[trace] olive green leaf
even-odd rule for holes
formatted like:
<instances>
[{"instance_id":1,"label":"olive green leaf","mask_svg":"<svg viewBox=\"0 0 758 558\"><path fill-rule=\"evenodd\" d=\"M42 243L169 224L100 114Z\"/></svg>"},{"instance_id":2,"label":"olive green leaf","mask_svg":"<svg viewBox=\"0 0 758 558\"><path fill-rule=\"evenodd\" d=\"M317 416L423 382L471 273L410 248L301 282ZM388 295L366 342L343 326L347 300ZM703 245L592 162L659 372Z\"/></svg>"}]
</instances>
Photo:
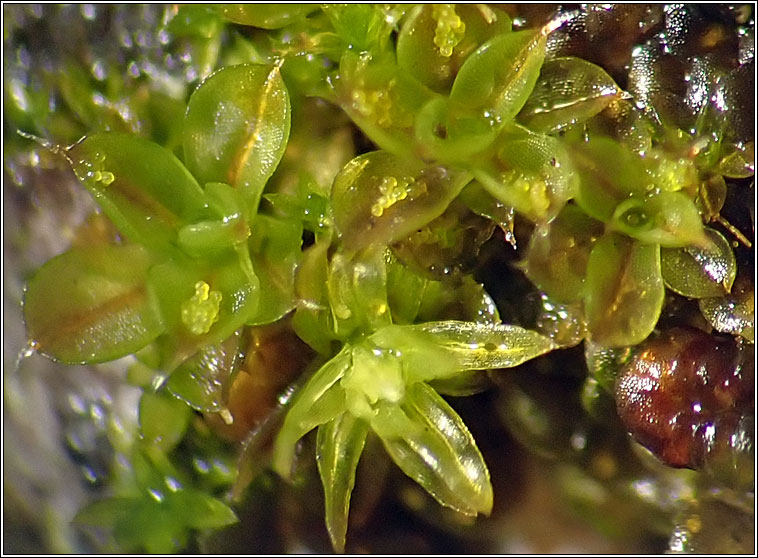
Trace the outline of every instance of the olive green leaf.
<instances>
[{"instance_id":1,"label":"olive green leaf","mask_svg":"<svg viewBox=\"0 0 758 558\"><path fill-rule=\"evenodd\" d=\"M375 416L371 419L371 427L380 438L393 461L410 477L422 486L441 504L469 516L474 516L480 513L487 515L492 511L493 495L488 469L470 432L457 414L433 389L423 383L416 383L408 387L402 404L380 403Z\"/></svg>"},{"instance_id":2,"label":"olive green leaf","mask_svg":"<svg viewBox=\"0 0 758 558\"><path fill-rule=\"evenodd\" d=\"M641 243L610 232L596 242L588 261L584 303L587 321L592 341L607 347L617 347L637 344L645 339L653 330L660 314L665 293L660 264L660 250L657 245Z\"/></svg>"},{"instance_id":3,"label":"olive green leaf","mask_svg":"<svg viewBox=\"0 0 758 558\"><path fill-rule=\"evenodd\" d=\"M723 296L702 298L697 301L701 312L715 330L724 333L741 336L749 342L754 344L754 308L755 304L753 288L735 290L731 293Z\"/></svg>"},{"instance_id":4,"label":"olive green leaf","mask_svg":"<svg viewBox=\"0 0 758 558\"><path fill-rule=\"evenodd\" d=\"M218 12L222 14L224 18L235 23L266 29L278 29L300 20L318 9L318 4L297 4L293 3L281 4L257 4L218 4L214 6Z\"/></svg>"},{"instance_id":5,"label":"olive green leaf","mask_svg":"<svg viewBox=\"0 0 758 558\"><path fill-rule=\"evenodd\" d=\"M450 101L454 105L471 109L483 109L488 111L491 117L502 123L511 121L525 104L537 81L546 50L546 32L542 30L524 30L499 35L489 40L468 57L460 69L450 91Z\"/></svg>"},{"instance_id":6,"label":"olive green leaf","mask_svg":"<svg viewBox=\"0 0 758 558\"><path fill-rule=\"evenodd\" d=\"M619 376L624 365L631 359L634 354L633 347L625 347L609 348L590 341L585 342L585 357L586 365L591 377L597 381L599 385L609 394L615 394L615 389L616 381Z\"/></svg>"},{"instance_id":7,"label":"olive green leaf","mask_svg":"<svg viewBox=\"0 0 758 558\"><path fill-rule=\"evenodd\" d=\"M144 248L134 245L117 246L95 246L73 249L52 259L39 269L29 283L24 297L24 315L28 334L34 345L41 353L70 364L82 364L114 360L140 350L165 331L165 325L146 286L148 271L154 260Z\"/></svg>"},{"instance_id":8,"label":"olive green leaf","mask_svg":"<svg viewBox=\"0 0 758 558\"><path fill-rule=\"evenodd\" d=\"M519 121L534 131L549 133L573 124L580 123L599 113L613 101L621 96L622 92L613 80L601 67L576 57L560 57L546 61L542 67L539 78L532 92L518 117Z\"/></svg>"},{"instance_id":9,"label":"olive green leaf","mask_svg":"<svg viewBox=\"0 0 758 558\"><path fill-rule=\"evenodd\" d=\"M67 155L79 180L90 192L106 214L127 238L151 248L165 251L174 242L179 228L202 217L206 211L206 202L201 189L193 177L177 158L167 149L137 136L112 133L104 133L91 136L68 149Z\"/></svg>"},{"instance_id":10,"label":"olive green leaf","mask_svg":"<svg viewBox=\"0 0 758 558\"><path fill-rule=\"evenodd\" d=\"M202 530L207 529L216 529L236 523L238 519L234 511L222 501L210 495L195 489L186 488L172 493L167 497L168 503L176 517L182 520L183 524L190 528Z\"/></svg>"},{"instance_id":11,"label":"olive green leaf","mask_svg":"<svg viewBox=\"0 0 758 558\"><path fill-rule=\"evenodd\" d=\"M562 303L570 303L582 300L584 296L584 286L588 259L595 242L604 233L602 224L588 216L576 205L567 205L555 219L548 224L539 225L532 234L524 266L525 273L534 284L553 298Z\"/></svg>"},{"instance_id":12,"label":"olive green leaf","mask_svg":"<svg viewBox=\"0 0 758 558\"><path fill-rule=\"evenodd\" d=\"M327 527L333 546L337 552L343 552L348 524L348 516L351 494L354 486L356 469L363 450L368 432L368 423L346 412L319 427L317 437L317 450L316 454L318 467L324 489L325 501L325 518Z\"/></svg>"},{"instance_id":13,"label":"olive green leaf","mask_svg":"<svg viewBox=\"0 0 758 558\"><path fill-rule=\"evenodd\" d=\"M339 383L348 369L352 366L352 349L348 344L334 357L322 366L296 395L275 442L272 464L272 468L284 478L290 478L297 441L313 429L334 419L345 411L345 396L344 391Z\"/></svg>"},{"instance_id":14,"label":"olive green leaf","mask_svg":"<svg viewBox=\"0 0 758 558\"><path fill-rule=\"evenodd\" d=\"M332 192L333 216L344 246L350 253L372 245L383 246L406 236L440 215L470 179L468 174L454 171L441 167L426 167L419 163L403 159L383 151L375 151L356 157L343 168L335 179Z\"/></svg>"},{"instance_id":15,"label":"olive green leaf","mask_svg":"<svg viewBox=\"0 0 758 558\"><path fill-rule=\"evenodd\" d=\"M252 222L265 184L276 168L285 150L290 128L290 106L289 97L277 65L242 64L223 68L203 81L191 96L186 117L183 138L185 160L188 167L201 182L218 182L230 184L242 191L247 207L247 219Z\"/></svg>"},{"instance_id":16,"label":"olive green leaf","mask_svg":"<svg viewBox=\"0 0 758 558\"><path fill-rule=\"evenodd\" d=\"M182 401L176 398L166 391L156 392L145 391L141 396L139 406L139 417L140 433L144 443L158 448L164 453L169 453L182 439L189 423L190 415L190 408Z\"/></svg>"},{"instance_id":17,"label":"olive green leaf","mask_svg":"<svg viewBox=\"0 0 758 558\"><path fill-rule=\"evenodd\" d=\"M381 329L368 338L377 346L401 353L406 381L424 381L445 378L462 371L510 368L557 348L550 339L537 333L514 325L488 324L450 320L412 325L392 325Z\"/></svg>"},{"instance_id":18,"label":"olive green leaf","mask_svg":"<svg viewBox=\"0 0 758 558\"><path fill-rule=\"evenodd\" d=\"M484 4L470 5L455 5L449 4L437 5L428 4L415 6L403 21L400 33L397 40L397 56L399 65L432 90L442 93L449 91L458 71L470 54L488 40L498 35L511 32L511 20L505 11L491 9Z\"/></svg>"},{"instance_id":19,"label":"olive green leaf","mask_svg":"<svg viewBox=\"0 0 758 558\"><path fill-rule=\"evenodd\" d=\"M737 264L733 251L728 241L716 230L707 227L705 232L710 241L708 248L703 248L691 246L680 248L661 248L661 255L662 274L667 287L680 294L692 298L719 297L729 292L736 276Z\"/></svg>"}]
</instances>

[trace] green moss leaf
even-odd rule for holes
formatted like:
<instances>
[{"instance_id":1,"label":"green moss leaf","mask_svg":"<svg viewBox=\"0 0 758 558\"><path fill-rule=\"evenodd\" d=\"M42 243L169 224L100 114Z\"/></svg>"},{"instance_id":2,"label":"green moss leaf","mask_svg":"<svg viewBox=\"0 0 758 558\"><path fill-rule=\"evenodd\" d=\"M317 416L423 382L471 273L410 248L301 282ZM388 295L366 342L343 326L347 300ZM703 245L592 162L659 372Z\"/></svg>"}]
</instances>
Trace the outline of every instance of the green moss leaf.
<instances>
[{"instance_id":1,"label":"green moss leaf","mask_svg":"<svg viewBox=\"0 0 758 558\"><path fill-rule=\"evenodd\" d=\"M139 419L140 431L142 438L146 444L157 447L164 453L170 452L182 439L189 423L190 415L190 408L183 402L164 391L159 393L145 392L140 399L139 410Z\"/></svg>"},{"instance_id":2,"label":"green moss leaf","mask_svg":"<svg viewBox=\"0 0 758 558\"><path fill-rule=\"evenodd\" d=\"M630 198L618 204L612 217L610 225L614 229L644 242L659 244L666 247L674 247L692 245L703 247L708 246L709 242L704 230L700 215L694 201L683 192L664 192L643 199L637 198Z\"/></svg>"},{"instance_id":3,"label":"green moss leaf","mask_svg":"<svg viewBox=\"0 0 758 558\"><path fill-rule=\"evenodd\" d=\"M332 192L333 214L336 226L341 235L343 244L348 251L356 251L371 245L384 246L407 235L440 215L470 179L469 175L440 167L426 167L419 163L401 159L387 152L378 151L359 156L346 165L335 179Z\"/></svg>"},{"instance_id":4,"label":"green moss leaf","mask_svg":"<svg viewBox=\"0 0 758 558\"><path fill-rule=\"evenodd\" d=\"M312 4L259 4L220 4L214 6L218 12L222 14L224 18L235 23L267 29L276 29L284 27L294 22L299 21L318 9L318 5Z\"/></svg>"},{"instance_id":5,"label":"green moss leaf","mask_svg":"<svg viewBox=\"0 0 758 558\"><path fill-rule=\"evenodd\" d=\"M265 184L276 168L284 152L290 130L290 107L289 96L277 66L245 64L223 68L204 81L192 95L185 120L184 137L184 153L187 166L201 182L220 182L230 184L242 192L247 208L247 219L252 222Z\"/></svg>"},{"instance_id":6,"label":"green moss leaf","mask_svg":"<svg viewBox=\"0 0 758 558\"><path fill-rule=\"evenodd\" d=\"M239 362L240 339L240 331L219 343L208 345L200 349L196 355L184 362L175 370L171 374L167 382L167 389L175 396L194 409L202 412L215 413L224 410L225 399L235 367Z\"/></svg>"},{"instance_id":7,"label":"green moss leaf","mask_svg":"<svg viewBox=\"0 0 758 558\"><path fill-rule=\"evenodd\" d=\"M332 420L345 411L345 398L344 391L339 382L352 365L352 348L346 345L343 350L321 367L296 395L275 442L272 466L275 471L285 478L290 478L295 452L295 445L298 440L313 429Z\"/></svg>"},{"instance_id":8,"label":"green moss leaf","mask_svg":"<svg viewBox=\"0 0 758 558\"><path fill-rule=\"evenodd\" d=\"M347 413L343 414L319 427L317 438L317 461L325 496L325 518L327 527L333 546L338 553L344 551L351 494L354 486L356 469L363 450L368 432L368 423Z\"/></svg>"},{"instance_id":9,"label":"green moss leaf","mask_svg":"<svg viewBox=\"0 0 758 558\"><path fill-rule=\"evenodd\" d=\"M485 189L498 200L536 222L547 222L557 215L567 201L578 193L579 183L570 158L562 143L557 139L546 135L533 133L520 126L510 126L498 139L495 145L496 153L488 162L472 172Z\"/></svg>"},{"instance_id":10,"label":"green moss leaf","mask_svg":"<svg viewBox=\"0 0 758 558\"><path fill-rule=\"evenodd\" d=\"M202 190L182 163L167 149L137 136L112 133L92 135L70 148L67 153L77 177L93 196L106 214L125 236L148 247L166 251L174 242L179 228L202 217L206 211L206 203Z\"/></svg>"},{"instance_id":11,"label":"green moss leaf","mask_svg":"<svg viewBox=\"0 0 758 558\"><path fill-rule=\"evenodd\" d=\"M531 281L550 296L563 303L577 302L583 299L588 258L595 242L604 233L602 224L586 215L581 209L574 205L567 205L556 218L548 224L538 226L532 235L524 267L526 273Z\"/></svg>"},{"instance_id":12,"label":"green moss leaf","mask_svg":"<svg viewBox=\"0 0 758 558\"><path fill-rule=\"evenodd\" d=\"M546 34L541 30L525 30L498 35L488 41L469 56L459 71L451 89L450 100L454 105L473 110L487 110L495 118L504 123L512 120L525 104L537 81L546 50Z\"/></svg>"},{"instance_id":13,"label":"green moss leaf","mask_svg":"<svg viewBox=\"0 0 758 558\"><path fill-rule=\"evenodd\" d=\"M489 514L492 508L493 495L488 470L471 434L458 415L435 391L425 384L418 383L408 387L403 404L380 403L375 417L371 421L371 427L381 439L385 448L396 464L410 477L418 483L441 504L466 515Z\"/></svg>"},{"instance_id":14,"label":"green moss leaf","mask_svg":"<svg viewBox=\"0 0 758 558\"><path fill-rule=\"evenodd\" d=\"M165 330L165 325L146 287L147 273L154 260L141 246L94 246L86 249L76 248L49 261L34 275L27 288L24 301L24 313L28 334L40 352L70 364L82 364L114 360L137 351L147 345Z\"/></svg>"},{"instance_id":15,"label":"green moss leaf","mask_svg":"<svg viewBox=\"0 0 758 558\"><path fill-rule=\"evenodd\" d=\"M278 320L295 307L296 302L294 291L295 273L301 258L302 227L299 223L289 220L283 220L259 214L254 222L249 243L253 266L260 283L260 301L254 317L248 320L248 324L253 325L269 323Z\"/></svg>"},{"instance_id":16,"label":"green moss leaf","mask_svg":"<svg viewBox=\"0 0 758 558\"><path fill-rule=\"evenodd\" d=\"M469 55L486 41L500 34L511 32L511 20L504 11L496 11L484 5L431 5L415 6L404 20L397 42L397 56L399 65L428 87L440 93L446 93L450 89L459 69L465 62Z\"/></svg>"},{"instance_id":17,"label":"green moss leaf","mask_svg":"<svg viewBox=\"0 0 758 558\"><path fill-rule=\"evenodd\" d=\"M550 351L556 347L550 339L532 331L513 325L495 325L451 320L404 326L392 325L379 330L370 337L371 342L382 348L398 351L402 354L407 381L424 381L448 377L460 371L511 368Z\"/></svg>"},{"instance_id":18,"label":"green moss leaf","mask_svg":"<svg viewBox=\"0 0 758 558\"><path fill-rule=\"evenodd\" d=\"M540 76L532 92L518 117L519 121L534 131L549 133L573 124L580 123L599 113L614 100L619 98L622 92L613 80L601 67L576 57L559 57L545 62L541 69Z\"/></svg>"},{"instance_id":19,"label":"green moss leaf","mask_svg":"<svg viewBox=\"0 0 758 558\"><path fill-rule=\"evenodd\" d=\"M662 248L661 253L662 274L667 287L678 293L691 298L719 297L729 292L736 276L737 264L733 251L729 243L718 231L709 228L705 231L710 243L708 248L691 247L677 248Z\"/></svg>"},{"instance_id":20,"label":"green moss leaf","mask_svg":"<svg viewBox=\"0 0 758 558\"><path fill-rule=\"evenodd\" d=\"M155 266L150 270L148 284L151 292L158 302L168 331L172 334L169 350L172 355L163 365L168 369L172 369L202 346L219 342L227 338L254 316L259 304L260 290L257 278L244 272L235 253L231 253L221 257L199 261L186 258L175 258Z\"/></svg>"},{"instance_id":21,"label":"green moss leaf","mask_svg":"<svg viewBox=\"0 0 758 558\"><path fill-rule=\"evenodd\" d=\"M660 259L660 250L657 245L643 244L611 232L598 240L589 257L585 293L585 312L592 341L607 347L634 345L644 340L653 330L660 314L665 291L661 274Z\"/></svg>"}]
</instances>

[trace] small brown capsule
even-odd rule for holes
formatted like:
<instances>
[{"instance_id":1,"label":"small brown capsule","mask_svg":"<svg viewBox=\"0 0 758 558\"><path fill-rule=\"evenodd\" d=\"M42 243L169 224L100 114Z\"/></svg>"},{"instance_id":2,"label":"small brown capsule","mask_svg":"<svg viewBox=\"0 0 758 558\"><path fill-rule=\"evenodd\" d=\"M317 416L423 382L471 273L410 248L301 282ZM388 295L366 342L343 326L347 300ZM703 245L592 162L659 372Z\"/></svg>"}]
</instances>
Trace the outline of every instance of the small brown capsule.
<instances>
[{"instance_id":1,"label":"small brown capsule","mask_svg":"<svg viewBox=\"0 0 758 558\"><path fill-rule=\"evenodd\" d=\"M733 438L733 433L727 431L737 429L741 415L753 415L754 366L752 357L732 339L713 336L693 328L673 328L657 338L646 342L622 371L616 385L616 402L619 415L629 431L637 441L671 467L704 469L711 449L725 445L719 440ZM749 444L752 455L752 439Z\"/></svg>"}]
</instances>

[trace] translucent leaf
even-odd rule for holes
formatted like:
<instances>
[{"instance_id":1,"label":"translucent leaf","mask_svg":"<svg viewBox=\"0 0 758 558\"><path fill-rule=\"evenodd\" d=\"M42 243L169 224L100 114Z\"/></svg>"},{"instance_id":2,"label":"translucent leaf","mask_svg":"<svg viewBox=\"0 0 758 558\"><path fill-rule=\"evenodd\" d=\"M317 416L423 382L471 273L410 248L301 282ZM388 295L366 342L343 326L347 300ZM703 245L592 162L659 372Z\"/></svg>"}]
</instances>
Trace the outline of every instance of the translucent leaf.
<instances>
[{"instance_id":1,"label":"translucent leaf","mask_svg":"<svg viewBox=\"0 0 758 558\"><path fill-rule=\"evenodd\" d=\"M412 323L418 314L421 302L428 280L401 263L388 251L387 256L387 296L393 322Z\"/></svg>"},{"instance_id":2,"label":"translucent leaf","mask_svg":"<svg viewBox=\"0 0 758 558\"><path fill-rule=\"evenodd\" d=\"M544 63L535 87L519 115L519 121L534 131L549 133L573 124L585 121L600 112L622 93L614 81L601 67L576 57L562 57L549 60Z\"/></svg>"},{"instance_id":3,"label":"translucent leaf","mask_svg":"<svg viewBox=\"0 0 758 558\"><path fill-rule=\"evenodd\" d=\"M614 394L615 390L616 380L620 376L623 366L633 357L633 352L631 347L608 348L589 341L585 343L585 357L587 368L590 374L607 393Z\"/></svg>"},{"instance_id":4,"label":"translucent leaf","mask_svg":"<svg viewBox=\"0 0 758 558\"><path fill-rule=\"evenodd\" d=\"M165 392L156 393L150 392L145 392L140 399L139 408L139 421L141 435L145 443L158 447L163 453L168 453L177 445L184 435L190 419L190 408L182 401Z\"/></svg>"},{"instance_id":5,"label":"translucent leaf","mask_svg":"<svg viewBox=\"0 0 758 558\"><path fill-rule=\"evenodd\" d=\"M94 197L105 213L125 236L148 247L164 250L176 239L177 230L182 226L195 221L205 215L206 205L202 190L188 171L170 151L135 135L104 133L88 137L68 150L67 156L71 162L76 176Z\"/></svg>"},{"instance_id":6,"label":"translucent leaf","mask_svg":"<svg viewBox=\"0 0 758 558\"><path fill-rule=\"evenodd\" d=\"M295 277L295 291L298 306L293 317L293 328L299 337L320 353L327 356L331 354L332 350L331 343L336 337L331 315L326 284L328 269L327 254L330 244L329 240L320 240L303 252L302 260Z\"/></svg>"},{"instance_id":7,"label":"translucent leaf","mask_svg":"<svg viewBox=\"0 0 758 558\"><path fill-rule=\"evenodd\" d=\"M702 314L717 331L734 335L740 335L749 342L754 343L754 294L752 286L745 288L741 284L740 288L734 288L732 293L723 296L700 298L698 302Z\"/></svg>"},{"instance_id":8,"label":"translucent leaf","mask_svg":"<svg viewBox=\"0 0 758 558\"><path fill-rule=\"evenodd\" d=\"M249 243L251 250L252 263L260 283L261 298L254 319L248 321L250 325L269 323L277 320L294 308L296 303L294 291L295 272L300 261L302 240L302 227L296 222L278 219L264 215L259 215L254 222Z\"/></svg>"},{"instance_id":9,"label":"translucent leaf","mask_svg":"<svg viewBox=\"0 0 758 558\"><path fill-rule=\"evenodd\" d=\"M325 496L325 518L327 527L334 549L339 553L344 552L345 540L348 524L348 517L351 494L354 486L356 469L363 450L368 432L368 423L347 413L343 414L319 427L317 437L317 461Z\"/></svg>"},{"instance_id":10,"label":"translucent leaf","mask_svg":"<svg viewBox=\"0 0 758 558\"><path fill-rule=\"evenodd\" d=\"M226 19L235 23L266 29L278 29L300 20L318 9L318 5L312 4L220 4L214 6Z\"/></svg>"},{"instance_id":11,"label":"translucent leaf","mask_svg":"<svg viewBox=\"0 0 758 558\"><path fill-rule=\"evenodd\" d=\"M383 247L411 233L440 215L470 179L469 175L439 167L425 167L418 163L402 159L384 151L376 151L359 156L346 165L335 179L332 192L333 216L344 246L350 253L372 245Z\"/></svg>"},{"instance_id":12,"label":"translucent leaf","mask_svg":"<svg viewBox=\"0 0 758 558\"><path fill-rule=\"evenodd\" d=\"M352 348L347 344L336 356L323 365L296 395L292 405L287 414L283 425L276 439L272 464L273 469L286 479L290 477L297 441L314 428L330 421L345 411L345 400L344 391L338 383L352 365Z\"/></svg>"},{"instance_id":13,"label":"translucent leaf","mask_svg":"<svg viewBox=\"0 0 758 558\"><path fill-rule=\"evenodd\" d=\"M496 157L472 173L489 193L504 204L513 208L535 222L545 222L555 217L568 200L577 194L579 183L570 158L561 141L550 136L534 133L520 126L510 126L505 133L501 134L496 143Z\"/></svg>"},{"instance_id":14,"label":"translucent leaf","mask_svg":"<svg viewBox=\"0 0 758 558\"><path fill-rule=\"evenodd\" d=\"M408 388L405 400L401 405L382 403L371 423L371 427L380 438L395 463L410 477L422 486L441 504L466 515L489 514L492 508L493 496L488 470L471 434L459 416L436 392L424 383L416 383Z\"/></svg>"},{"instance_id":15,"label":"translucent leaf","mask_svg":"<svg viewBox=\"0 0 758 558\"><path fill-rule=\"evenodd\" d=\"M499 127L494 120L482 114L471 115L458 113L455 106L447 98L437 97L427 102L416 115L414 133L417 144L418 157L425 161L429 161L465 165L470 159L490 146L496 138Z\"/></svg>"},{"instance_id":16,"label":"translucent leaf","mask_svg":"<svg viewBox=\"0 0 758 558\"><path fill-rule=\"evenodd\" d=\"M138 351L165 331L165 324L146 288L147 274L154 260L145 249L139 246L128 245L124 246L91 246L86 249L77 248L53 258L38 270L27 286L24 301L24 314L28 335L41 353L71 364L102 362L116 359Z\"/></svg>"},{"instance_id":17,"label":"translucent leaf","mask_svg":"<svg viewBox=\"0 0 758 558\"><path fill-rule=\"evenodd\" d=\"M737 264L733 251L729 243L718 231L708 228L705 232L710 241L708 248L691 247L677 248L661 248L661 264L664 281L669 288L678 293L691 298L718 297L729 292L736 276Z\"/></svg>"},{"instance_id":18,"label":"translucent leaf","mask_svg":"<svg viewBox=\"0 0 758 558\"><path fill-rule=\"evenodd\" d=\"M423 381L444 378L465 370L481 370L513 367L557 348L550 339L535 332L512 325L495 325L456 321L440 321L414 325L400 326L392 325L379 330L368 339L378 346L401 353L407 381Z\"/></svg>"},{"instance_id":19,"label":"translucent leaf","mask_svg":"<svg viewBox=\"0 0 758 558\"><path fill-rule=\"evenodd\" d=\"M336 32L340 37L348 49L354 50L358 52L367 51L376 51L382 49L387 43L393 27L387 19L384 6L373 4L332 4L321 7L331 22Z\"/></svg>"},{"instance_id":20,"label":"translucent leaf","mask_svg":"<svg viewBox=\"0 0 758 558\"><path fill-rule=\"evenodd\" d=\"M175 370L171 374L167 382L167 389L174 395L196 410L211 413L219 412L225 407L224 398L228 389L232 373L238 358L241 334L237 332L225 341L203 347L190 359L184 362Z\"/></svg>"},{"instance_id":21,"label":"translucent leaf","mask_svg":"<svg viewBox=\"0 0 758 558\"><path fill-rule=\"evenodd\" d=\"M385 260L385 248L375 247L361 252L351 259L342 253L336 253L332 258L327 277L327 284L330 305L337 335L341 338L346 338L356 329L372 331L391 322L387 298L387 274Z\"/></svg>"},{"instance_id":22,"label":"translucent leaf","mask_svg":"<svg viewBox=\"0 0 758 558\"><path fill-rule=\"evenodd\" d=\"M368 52L357 53L347 49L342 55L339 74L334 84L337 102L366 135L381 148L400 157L409 158L409 141L413 136L413 127L416 116L424 105L437 95L396 65L391 57L374 55Z\"/></svg>"},{"instance_id":23,"label":"translucent leaf","mask_svg":"<svg viewBox=\"0 0 758 558\"><path fill-rule=\"evenodd\" d=\"M483 109L491 112L492 117L503 123L512 120L522 108L538 79L540 68L544 60L546 45L546 34L541 30L524 30L499 35L488 41L469 56L459 71L451 89L450 98L452 104L471 109Z\"/></svg>"},{"instance_id":24,"label":"translucent leaf","mask_svg":"<svg viewBox=\"0 0 758 558\"><path fill-rule=\"evenodd\" d=\"M618 204L632 195L637 195L641 198L654 189L651 178L646 171L641 159L617 141L606 137L593 137L587 142L568 143L567 149L580 180L576 198L578 205L589 215L605 223L611 220Z\"/></svg>"},{"instance_id":25,"label":"translucent leaf","mask_svg":"<svg viewBox=\"0 0 758 558\"><path fill-rule=\"evenodd\" d=\"M592 342L608 347L634 345L644 340L653 330L661 312L665 291L661 274L659 247L634 241L617 234L611 233L598 240L591 253L588 262L585 295L585 312Z\"/></svg>"},{"instance_id":26,"label":"translucent leaf","mask_svg":"<svg viewBox=\"0 0 758 558\"><path fill-rule=\"evenodd\" d=\"M666 247L675 247L693 245L703 247L709 244L701 218L694 201L683 192L664 192L644 199L630 198L618 204L611 219L611 227L643 242L659 244Z\"/></svg>"},{"instance_id":27,"label":"translucent leaf","mask_svg":"<svg viewBox=\"0 0 758 558\"><path fill-rule=\"evenodd\" d=\"M409 72L417 79L433 90L444 93L450 89L459 69L471 53L492 37L511 31L511 20L504 11L492 9L483 5L432 5L415 6L404 20L397 41L397 56L400 67Z\"/></svg>"},{"instance_id":28,"label":"translucent leaf","mask_svg":"<svg viewBox=\"0 0 758 558\"><path fill-rule=\"evenodd\" d=\"M589 217L575 205L567 205L553 221L545 225L539 225L531 237L524 270L529 279L550 296L564 304L583 300L586 271L590 252L596 241L603 233L603 225Z\"/></svg>"},{"instance_id":29,"label":"translucent leaf","mask_svg":"<svg viewBox=\"0 0 758 558\"><path fill-rule=\"evenodd\" d=\"M201 182L220 182L229 184L241 190L246 201L249 221L256 212L263 188L277 166L284 152L290 128L290 108L289 97L277 66L247 64L223 68L202 82L190 98L184 129L184 153L187 166Z\"/></svg>"}]
</instances>

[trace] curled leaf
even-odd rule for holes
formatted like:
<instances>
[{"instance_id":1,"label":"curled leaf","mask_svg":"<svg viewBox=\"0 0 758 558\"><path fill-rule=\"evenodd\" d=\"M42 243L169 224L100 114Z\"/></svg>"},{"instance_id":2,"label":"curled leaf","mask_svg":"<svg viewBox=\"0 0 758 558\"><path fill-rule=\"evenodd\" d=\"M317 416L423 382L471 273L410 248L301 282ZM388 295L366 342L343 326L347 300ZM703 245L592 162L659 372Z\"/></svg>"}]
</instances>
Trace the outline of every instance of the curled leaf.
<instances>
[{"instance_id":1,"label":"curled leaf","mask_svg":"<svg viewBox=\"0 0 758 558\"><path fill-rule=\"evenodd\" d=\"M617 347L637 344L645 339L653 330L661 312L665 291L661 274L659 246L634 241L617 234L611 233L598 240L588 259L585 298L585 312L592 341L605 347Z\"/></svg>"},{"instance_id":2,"label":"curled leaf","mask_svg":"<svg viewBox=\"0 0 758 558\"><path fill-rule=\"evenodd\" d=\"M219 182L229 184L241 190L247 206L247 216L250 223L257 209L264 186L276 168L284 152L290 129L290 107L289 96L277 66L244 64L223 68L203 81L190 98L183 135L184 156L188 167L201 182Z\"/></svg>"},{"instance_id":3,"label":"curled leaf","mask_svg":"<svg viewBox=\"0 0 758 558\"><path fill-rule=\"evenodd\" d=\"M667 286L674 291L685 296L693 298L718 297L729 292L736 276L737 264L733 251L727 240L718 231L709 228L705 231L710 243L708 248L693 247L673 248L662 248L661 253L662 274Z\"/></svg>"},{"instance_id":4,"label":"curled leaf","mask_svg":"<svg viewBox=\"0 0 758 558\"><path fill-rule=\"evenodd\" d=\"M371 423L372 428L380 438L395 463L410 477L418 483L441 504L466 515L489 514L492 508L493 494L488 469L471 434L459 416L434 390L424 383L416 383L408 389L404 402L399 405L382 403Z\"/></svg>"},{"instance_id":5,"label":"curled leaf","mask_svg":"<svg viewBox=\"0 0 758 558\"><path fill-rule=\"evenodd\" d=\"M137 245L114 246L107 245L73 249L52 259L39 269L28 285L24 301L24 313L28 334L36 347L42 353L70 364L80 364L109 361L131 354L144 347L165 331L165 324L146 287L148 271L154 260L145 249Z\"/></svg>"},{"instance_id":6,"label":"curled leaf","mask_svg":"<svg viewBox=\"0 0 758 558\"><path fill-rule=\"evenodd\" d=\"M317 463L324 489L325 501L325 518L327 527L333 546L337 552L343 552L348 523L348 516L351 494L354 486L356 469L363 450L368 432L368 423L348 413L344 413L319 427L317 437Z\"/></svg>"}]
</instances>

